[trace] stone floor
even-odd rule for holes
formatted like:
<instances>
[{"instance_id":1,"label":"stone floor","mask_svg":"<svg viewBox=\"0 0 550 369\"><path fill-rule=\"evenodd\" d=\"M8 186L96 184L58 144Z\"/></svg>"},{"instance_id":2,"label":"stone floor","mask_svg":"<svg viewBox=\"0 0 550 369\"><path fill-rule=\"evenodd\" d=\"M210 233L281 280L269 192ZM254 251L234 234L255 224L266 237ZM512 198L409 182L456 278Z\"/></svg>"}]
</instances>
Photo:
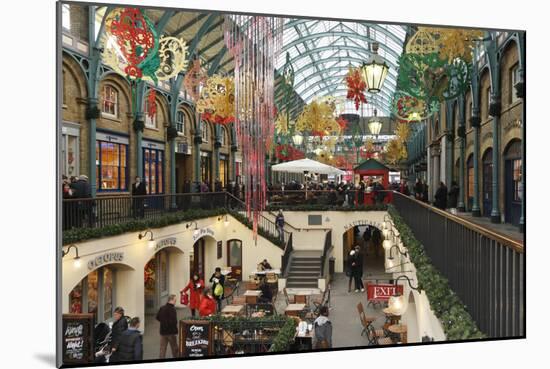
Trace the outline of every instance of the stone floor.
<instances>
[{"instance_id":1,"label":"stone floor","mask_svg":"<svg viewBox=\"0 0 550 369\"><path fill-rule=\"evenodd\" d=\"M365 336L361 336L362 329L357 310L357 303L362 302L367 316L373 316L378 319L374 322L375 328L380 328L384 321L384 315L380 307L374 308L367 305L367 296L366 291L362 293L348 292L348 278L342 273L337 273L331 285L331 307L329 311L329 317L333 325L333 347L349 347L366 346L368 342ZM152 314L144 318L147 329L144 335L144 359L157 359L159 355L159 325ZM385 274L383 268L383 258L375 258L374 255L365 259L364 281L379 281L386 284L390 276ZM283 293L280 291L275 302L275 307L279 315L284 313L286 302ZM178 310L178 320L190 315L189 309L182 308ZM167 358L172 358L169 347L167 353Z\"/></svg>"},{"instance_id":2,"label":"stone floor","mask_svg":"<svg viewBox=\"0 0 550 369\"><path fill-rule=\"evenodd\" d=\"M459 212L457 215L465 219L482 227L487 228L495 232L503 235L519 242L523 243L524 234L520 232L517 226L511 224L503 223L498 224L492 223L490 219L486 217L474 217L469 213L463 212Z\"/></svg>"}]
</instances>

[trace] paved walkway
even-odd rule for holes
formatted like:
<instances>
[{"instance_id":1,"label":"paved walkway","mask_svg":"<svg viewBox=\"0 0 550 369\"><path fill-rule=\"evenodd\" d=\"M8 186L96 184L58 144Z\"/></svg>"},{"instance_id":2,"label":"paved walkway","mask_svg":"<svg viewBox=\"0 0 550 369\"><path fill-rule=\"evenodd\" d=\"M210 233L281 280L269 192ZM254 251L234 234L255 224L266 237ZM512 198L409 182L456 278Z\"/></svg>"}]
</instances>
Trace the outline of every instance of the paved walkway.
<instances>
[{"instance_id":1,"label":"paved walkway","mask_svg":"<svg viewBox=\"0 0 550 369\"><path fill-rule=\"evenodd\" d=\"M474 217L469 213L464 212L459 212L457 215L465 219L466 220L505 236L523 244L524 234L520 232L518 227L514 225L505 223L496 224L491 222L490 218L484 217Z\"/></svg>"}]
</instances>

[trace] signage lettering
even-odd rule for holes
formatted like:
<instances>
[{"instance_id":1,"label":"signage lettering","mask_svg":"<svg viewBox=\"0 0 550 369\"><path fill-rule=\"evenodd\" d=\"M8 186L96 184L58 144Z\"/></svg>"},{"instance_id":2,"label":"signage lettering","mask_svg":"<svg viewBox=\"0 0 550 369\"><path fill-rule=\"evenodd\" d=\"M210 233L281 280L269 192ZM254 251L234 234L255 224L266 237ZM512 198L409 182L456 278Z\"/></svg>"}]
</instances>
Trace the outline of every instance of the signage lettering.
<instances>
[{"instance_id":1,"label":"signage lettering","mask_svg":"<svg viewBox=\"0 0 550 369\"><path fill-rule=\"evenodd\" d=\"M201 228L203 229L199 229L198 232L195 232L192 237L193 241L194 242L203 237L208 235L214 237L215 233L211 228Z\"/></svg>"},{"instance_id":2,"label":"signage lettering","mask_svg":"<svg viewBox=\"0 0 550 369\"><path fill-rule=\"evenodd\" d=\"M176 244L176 238L174 237L170 237L161 240L157 242L154 250L155 252L165 247L171 246L175 246Z\"/></svg>"},{"instance_id":3,"label":"signage lettering","mask_svg":"<svg viewBox=\"0 0 550 369\"><path fill-rule=\"evenodd\" d=\"M181 320L179 326L180 354L185 357L202 357L212 355L213 344L212 329L211 323L207 321L195 321Z\"/></svg>"},{"instance_id":4,"label":"signage lettering","mask_svg":"<svg viewBox=\"0 0 550 369\"><path fill-rule=\"evenodd\" d=\"M75 364L90 363L93 361L93 344L92 340L93 330L93 314L63 314L63 342L62 346L63 352L63 364L67 364L71 363Z\"/></svg>"},{"instance_id":5,"label":"signage lettering","mask_svg":"<svg viewBox=\"0 0 550 369\"><path fill-rule=\"evenodd\" d=\"M403 285L385 284L367 284L367 296L369 300L387 301L392 296L403 293Z\"/></svg>"},{"instance_id":6,"label":"signage lettering","mask_svg":"<svg viewBox=\"0 0 550 369\"><path fill-rule=\"evenodd\" d=\"M88 269L91 270L101 266L102 265L115 262L122 262L124 258L124 253L122 252L110 252L96 257L88 262Z\"/></svg>"}]
</instances>

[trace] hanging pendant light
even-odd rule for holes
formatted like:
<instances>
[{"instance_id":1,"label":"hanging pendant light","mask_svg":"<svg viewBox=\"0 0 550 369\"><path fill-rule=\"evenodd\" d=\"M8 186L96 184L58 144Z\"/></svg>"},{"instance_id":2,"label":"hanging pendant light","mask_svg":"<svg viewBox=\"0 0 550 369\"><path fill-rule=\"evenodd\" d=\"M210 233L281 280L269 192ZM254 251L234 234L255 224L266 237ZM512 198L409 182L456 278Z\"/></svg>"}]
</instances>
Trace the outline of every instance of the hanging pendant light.
<instances>
[{"instance_id":1,"label":"hanging pendant light","mask_svg":"<svg viewBox=\"0 0 550 369\"><path fill-rule=\"evenodd\" d=\"M361 68L362 75L364 80L367 85L368 92L372 93L376 93L380 92L385 79L389 71L389 67L386 63L384 59L377 53L379 45L377 42L372 42L372 53L368 60L364 62Z\"/></svg>"},{"instance_id":2,"label":"hanging pendant light","mask_svg":"<svg viewBox=\"0 0 550 369\"><path fill-rule=\"evenodd\" d=\"M296 132L292 137L293 142L295 146L301 146L303 142L303 138L305 138L299 133L301 132L296 131Z\"/></svg>"},{"instance_id":3,"label":"hanging pendant light","mask_svg":"<svg viewBox=\"0 0 550 369\"><path fill-rule=\"evenodd\" d=\"M374 109L374 116L368 123L369 130L371 134L377 137L378 137L382 127L382 123L380 120L377 116L377 111L378 110Z\"/></svg>"}]
</instances>

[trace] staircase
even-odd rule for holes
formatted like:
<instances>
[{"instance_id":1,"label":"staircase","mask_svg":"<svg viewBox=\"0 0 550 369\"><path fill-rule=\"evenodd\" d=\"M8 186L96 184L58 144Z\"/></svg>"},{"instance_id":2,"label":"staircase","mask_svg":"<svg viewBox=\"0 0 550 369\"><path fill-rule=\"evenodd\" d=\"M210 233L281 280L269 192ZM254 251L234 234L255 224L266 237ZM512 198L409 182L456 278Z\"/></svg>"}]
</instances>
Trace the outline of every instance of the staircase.
<instances>
[{"instance_id":1,"label":"staircase","mask_svg":"<svg viewBox=\"0 0 550 369\"><path fill-rule=\"evenodd\" d=\"M286 288L318 288L318 280L321 275L321 251L294 251L291 256L291 260L286 283Z\"/></svg>"}]
</instances>

